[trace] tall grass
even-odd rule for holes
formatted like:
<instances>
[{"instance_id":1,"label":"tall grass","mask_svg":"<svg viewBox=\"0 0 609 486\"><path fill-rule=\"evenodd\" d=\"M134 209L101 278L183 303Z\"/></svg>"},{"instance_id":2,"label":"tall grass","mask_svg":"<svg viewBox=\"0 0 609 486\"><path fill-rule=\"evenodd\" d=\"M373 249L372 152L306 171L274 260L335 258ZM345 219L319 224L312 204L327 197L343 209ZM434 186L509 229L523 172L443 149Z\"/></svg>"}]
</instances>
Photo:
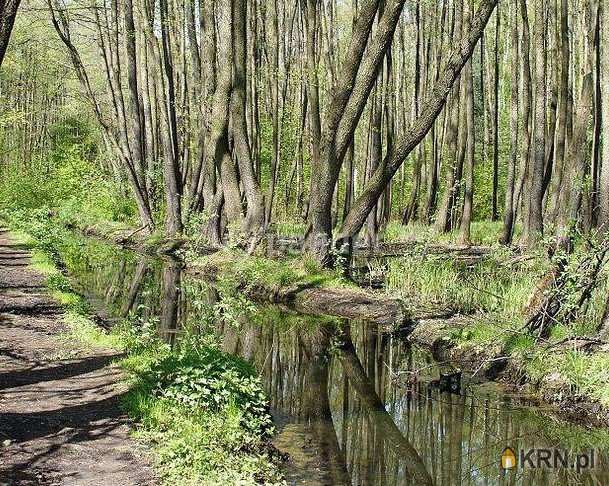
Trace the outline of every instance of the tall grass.
<instances>
[{"instance_id":1,"label":"tall grass","mask_svg":"<svg viewBox=\"0 0 609 486\"><path fill-rule=\"evenodd\" d=\"M437 233L432 225L427 225L420 222L414 222L405 226L398 222L392 221L387 226L383 234L384 241L392 243L401 242L409 242L451 244L456 244L459 236L458 231L452 231L448 233ZM502 231L502 221L480 220L482 221L473 221L471 227L471 242L477 245L497 245ZM515 229L514 239L517 240L520 234L520 227L518 224Z\"/></svg>"},{"instance_id":2,"label":"tall grass","mask_svg":"<svg viewBox=\"0 0 609 486\"><path fill-rule=\"evenodd\" d=\"M521 317L524 308L536 283L543 271L537 263L517 265L510 265L510 253L497 251L487 259L483 260L471 267L447 258L428 256L410 256L390 261L387 279L387 286L389 290L416 304L430 304L450 308L457 312L468 314L479 312L492 313L495 317L508 321Z\"/></svg>"}]
</instances>

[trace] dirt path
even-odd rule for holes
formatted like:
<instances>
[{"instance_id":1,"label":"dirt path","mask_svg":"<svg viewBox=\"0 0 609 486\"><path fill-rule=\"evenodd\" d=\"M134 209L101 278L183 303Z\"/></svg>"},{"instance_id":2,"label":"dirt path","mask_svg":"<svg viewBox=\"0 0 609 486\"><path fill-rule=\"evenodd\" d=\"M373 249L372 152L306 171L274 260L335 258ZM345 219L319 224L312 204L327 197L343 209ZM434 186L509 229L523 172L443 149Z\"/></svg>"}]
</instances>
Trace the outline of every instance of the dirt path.
<instances>
[{"instance_id":1,"label":"dirt path","mask_svg":"<svg viewBox=\"0 0 609 486\"><path fill-rule=\"evenodd\" d=\"M116 486L157 484L156 479L139 444L129 438L129 422L119 408L118 399L125 390L118 382L120 371L109 365L115 355L107 351L77 349L77 345L58 338L58 334L65 330L59 309L44 291L43 276L28 268L29 254L12 243L5 230L0 230L0 485L104 485Z\"/></svg>"}]
</instances>

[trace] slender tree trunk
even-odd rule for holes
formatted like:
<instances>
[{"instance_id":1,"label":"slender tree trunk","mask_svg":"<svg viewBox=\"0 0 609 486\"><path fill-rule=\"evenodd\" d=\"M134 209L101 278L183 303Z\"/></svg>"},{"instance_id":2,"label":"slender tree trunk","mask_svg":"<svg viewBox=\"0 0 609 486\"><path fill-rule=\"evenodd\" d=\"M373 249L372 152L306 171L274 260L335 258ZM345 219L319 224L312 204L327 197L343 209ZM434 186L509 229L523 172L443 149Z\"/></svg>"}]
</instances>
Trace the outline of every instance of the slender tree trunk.
<instances>
[{"instance_id":1,"label":"slender tree trunk","mask_svg":"<svg viewBox=\"0 0 609 486\"><path fill-rule=\"evenodd\" d=\"M280 125L279 121L280 117L279 94L279 48L278 5L278 0L272 0L271 4L272 8L270 15L271 39L270 54L271 74L270 72L271 84L272 130L272 150L270 172L268 191L266 202L266 209L265 224L268 228L271 220L277 177L278 167L280 160Z\"/></svg>"},{"instance_id":2,"label":"slender tree trunk","mask_svg":"<svg viewBox=\"0 0 609 486\"><path fill-rule=\"evenodd\" d=\"M520 11L522 19L522 40L521 44L522 70L522 102L523 108L522 125L520 139L520 157L519 178L515 189L514 206L515 221L519 205L523 206L522 217L523 232L528 227L525 220L528 214L528 207L530 198L524 196L523 191L530 165L531 137L531 122L532 88L530 62L530 34L527 7L525 0L520 0Z\"/></svg>"},{"instance_id":3,"label":"slender tree trunk","mask_svg":"<svg viewBox=\"0 0 609 486\"><path fill-rule=\"evenodd\" d=\"M496 17L495 32L494 79L494 87L493 132L493 176L492 199L492 212L491 217L492 221L498 220L499 216L498 204L499 176L499 74L499 55L500 21L500 7L499 4L495 13Z\"/></svg>"},{"instance_id":4,"label":"slender tree trunk","mask_svg":"<svg viewBox=\"0 0 609 486\"><path fill-rule=\"evenodd\" d=\"M602 144L601 169L599 183L599 210L598 225L601 231L605 232L609 231L609 7L601 2L600 6L601 12L601 39L600 43L601 57L601 95L602 117L602 129L603 137ZM607 320L609 326L609 317Z\"/></svg>"},{"instance_id":5,"label":"slender tree trunk","mask_svg":"<svg viewBox=\"0 0 609 486\"><path fill-rule=\"evenodd\" d=\"M536 245L542 235L543 229L542 209L543 195L543 182L545 165L546 112L547 90L546 78L547 64L546 38L547 28L546 20L547 16L547 0L536 0L535 5L534 43L535 53L535 93L533 157L529 175L528 189L530 196L530 201L527 215L525 215L525 229L523 237L523 242L525 246L530 248Z\"/></svg>"},{"instance_id":6,"label":"slender tree trunk","mask_svg":"<svg viewBox=\"0 0 609 486\"><path fill-rule=\"evenodd\" d=\"M570 182L563 185L559 200L559 210L557 220L557 247L563 250L570 251L572 247L572 231L577 220L577 215L581 206L586 175L586 152L587 138L594 107L594 97L593 62L594 52L592 48L592 44L598 18L598 4L596 0L588 0L587 4L589 16L586 57L584 64L585 73L582 80L580 94L574 115L573 134L568 146L567 157L565 161L565 180Z\"/></svg>"},{"instance_id":7,"label":"slender tree trunk","mask_svg":"<svg viewBox=\"0 0 609 486\"><path fill-rule=\"evenodd\" d=\"M518 158L519 143L518 130L518 120L520 112L519 95L519 53L518 44L519 40L518 23L518 1L511 4L512 13L511 38L511 60L512 64L511 77L511 106L510 121L511 143L506 184L505 203L502 234L500 239L501 243L507 245L511 243L513 234L515 214L515 183L516 170Z\"/></svg>"},{"instance_id":8,"label":"slender tree trunk","mask_svg":"<svg viewBox=\"0 0 609 486\"><path fill-rule=\"evenodd\" d=\"M460 229L459 242L464 245L471 245L470 234L473 209L475 140L474 111L473 90L474 92L472 60L470 59L466 64L463 71L463 80L465 87L465 100L466 122L467 135L466 160L464 172L464 179L465 183L464 192L464 200L463 211L460 224ZM465 7L464 22L464 27L466 32L470 29L471 8L469 5ZM496 10L497 18L500 10Z\"/></svg>"},{"instance_id":9,"label":"slender tree trunk","mask_svg":"<svg viewBox=\"0 0 609 486\"><path fill-rule=\"evenodd\" d=\"M166 0L160 0L160 7L162 50L164 101L164 107L163 112L165 120L164 141L164 152L163 171L165 187L166 211L165 230L168 236L176 236L181 234L182 230L181 200L182 196L182 178L180 168L180 162L176 108L176 95L172 49L169 27L169 9Z\"/></svg>"},{"instance_id":10,"label":"slender tree trunk","mask_svg":"<svg viewBox=\"0 0 609 486\"><path fill-rule=\"evenodd\" d=\"M419 116L403 136L399 138L393 151L387 155L353 206L337 235L337 245L339 249L357 234L376 201L405 159L420 142L429 131L435 120L444 107L447 97L461 70L470 57L497 3L497 0L482 0L469 30L453 50L439 79L430 94Z\"/></svg>"}]
</instances>

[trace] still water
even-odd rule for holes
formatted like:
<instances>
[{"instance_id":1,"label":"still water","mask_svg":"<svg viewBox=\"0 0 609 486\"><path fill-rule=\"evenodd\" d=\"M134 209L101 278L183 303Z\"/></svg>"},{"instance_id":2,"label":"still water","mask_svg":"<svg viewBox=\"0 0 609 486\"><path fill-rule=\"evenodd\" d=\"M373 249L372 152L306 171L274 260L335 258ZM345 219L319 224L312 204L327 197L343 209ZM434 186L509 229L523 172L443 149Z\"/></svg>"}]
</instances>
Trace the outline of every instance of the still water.
<instances>
[{"instance_id":1,"label":"still water","mask_svg":"<svg viewBox=\"0 0 609 486\"><path fill-rule=\"evenodd\" d=\"M155 324L157 333L170 343L185 329L200 326L202 321L213 328L222 349L251 361L259 373L269 397L277 429L273 444L291 457L285 468L289 484L418 485L530 485L609 484L609 432L602 429L589 429L559 422L560 411L540 408L523 397L511 395L491 384L473 384L465 377L460 394L443 392L429 383L443 368L426 352L410 344L405 336L391 335L366 322L336 320L299 315L287 309L270 306L255 307L240 299L222 302L215 286L188 276L175 261L148 258L94 241L82 241L78 250L73 249L65 257L77 288L105 313L109 321L133 314ZM577 472L574 468L519 468L504 472L500 467L501 454L507 446L513 448L518 460L521 452L532 448L557 449L560 455L590 453L595 468ZM209 320L209 305L222 309L230 318ZM408 371L417 371L423 378L411 384Z\"/></svg>"}]
</instances>

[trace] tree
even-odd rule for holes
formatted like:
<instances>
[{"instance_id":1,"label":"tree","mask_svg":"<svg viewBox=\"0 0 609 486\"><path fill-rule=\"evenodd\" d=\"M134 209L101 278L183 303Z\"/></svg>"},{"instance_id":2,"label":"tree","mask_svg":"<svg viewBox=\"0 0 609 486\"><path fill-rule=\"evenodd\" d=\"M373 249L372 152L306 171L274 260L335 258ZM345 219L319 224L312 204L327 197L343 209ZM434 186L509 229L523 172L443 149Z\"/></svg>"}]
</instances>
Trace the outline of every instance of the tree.
<instances>
[{"instance_id":1,"label":"tree","mask_svg":"<svg viewBox=\"0 0 609 486\"><path fill-rule=\"evenodd\" d=\"M605 232L609 230L609 8L605 5L601 3L599 6L600 10L601 34L600 49L601 47L601 90L602 96L601 100L603 116L602 117L602 131L603 135L602 152L602 161L599 185L599 228Z\"/></svg>"},{"instance_id":2,"label":"tree","mask_svg":"<svg viewBox=\"0 0 609 486\"><path fill-rule=\"evenodd\" d=\"M512 240L513 234L515 215L515 209L518 202L515 198L515 181L518 158L519 142L518 121L520 112L519 93L519 82L520 78L518 68L514 68L511 74L511 103L510 126L511 137L510 156L508 167L505 196L505 204L502 234L500 240L502 244L510 244ZM518 18L518 2L511 3L511 59L514 66L518 66L519 54L519 50L518 45L519 41Z\"/></svg>"},{"instance_id":3,"label":"tree","mask_svg":"<svg viewBox=\"0 0 609 486\"><path fill-rule=\"evenodd\" d=\"M474 89L472 64L471 59L464 66L463 77L465 88L465 104L467 133L466 138L466 156L464 172L465 185L464 190L464 200L463 211L460 224L460 229L459 242L464 245L471 245L470 236L471 223L473 210L473 205L475 149L474 105L473 96ZM465 6L464 27L466 32L469 30L471 17L470 6ZM493 201L497 200L494 191L493 192ZM499 17L499 10L495 14ZM492 186L495 187L495 181Z\"/></svg>"},{"instance_id":4,"label":"tree","mask_svg":"<svg viewBox=\"0 0 609 486\"><path fill-rule=\"evenodd\" d=\"M528 214L525 214L525 221L523 233L523 243L528 247L535 246L543 231L542 205L543 201L543 182L545 165L546 135L546 114L547 86L546 82L547 64L546 36L547 32L547 7L546 0L535 0L535 9L534 39L535 61L535 88L534 125L532 163L529 170L527 185L529 195Z\"/></svg>"},{"instance_id":5,"label":"tree","mask_svg":"<svg viewBox=\"0 0 609 486\"><path fill-rule=\"evenodd\" d=\"M344 157L354 133L386 52L391 41L404 4L404 0L390 0L387 4L372 40L368 46L368 39L379 2L369 1L362 6L354 28L350 44L342 65L342 72L333 91L322 136L320 160L318 164L312 163L312 170L316 176L316 182L311 188L308 224L305 241L305 248L324 264L329 264L332 227L331 210L333 195ZM367 55L363 56L367 46Z\"/></svg>"},{"instance_id":6,"label":"tree","mask_svg":"<svg viewBox=\"0 0 609 486\"><path fill-rule=\"evenodd\" d=\"M360 196L356 201L339 230L336 238L339 249L345 244L349 249L351 240L359 231L378 198L392 178L402 163L428 132L439 114L445 105L447 97L461 70L471 55L497 3L497 0L483 0L472 21L470 30L466 32L460 42L453 49L439 79L422 109L420 116L416 118L404 135L398 139L392 151L386 155L384 161L375 172Z\"/></svg>"},{"instance_id":7,"label":"tree","mask_svg":"<svg viewBox=\"0 0 609 486\"><path fill-rule=\"evenodd\" d=\"M0 0L0 66L2 65L15 20L20 1L21 0Z\"/></svg>"}]
</instances>

